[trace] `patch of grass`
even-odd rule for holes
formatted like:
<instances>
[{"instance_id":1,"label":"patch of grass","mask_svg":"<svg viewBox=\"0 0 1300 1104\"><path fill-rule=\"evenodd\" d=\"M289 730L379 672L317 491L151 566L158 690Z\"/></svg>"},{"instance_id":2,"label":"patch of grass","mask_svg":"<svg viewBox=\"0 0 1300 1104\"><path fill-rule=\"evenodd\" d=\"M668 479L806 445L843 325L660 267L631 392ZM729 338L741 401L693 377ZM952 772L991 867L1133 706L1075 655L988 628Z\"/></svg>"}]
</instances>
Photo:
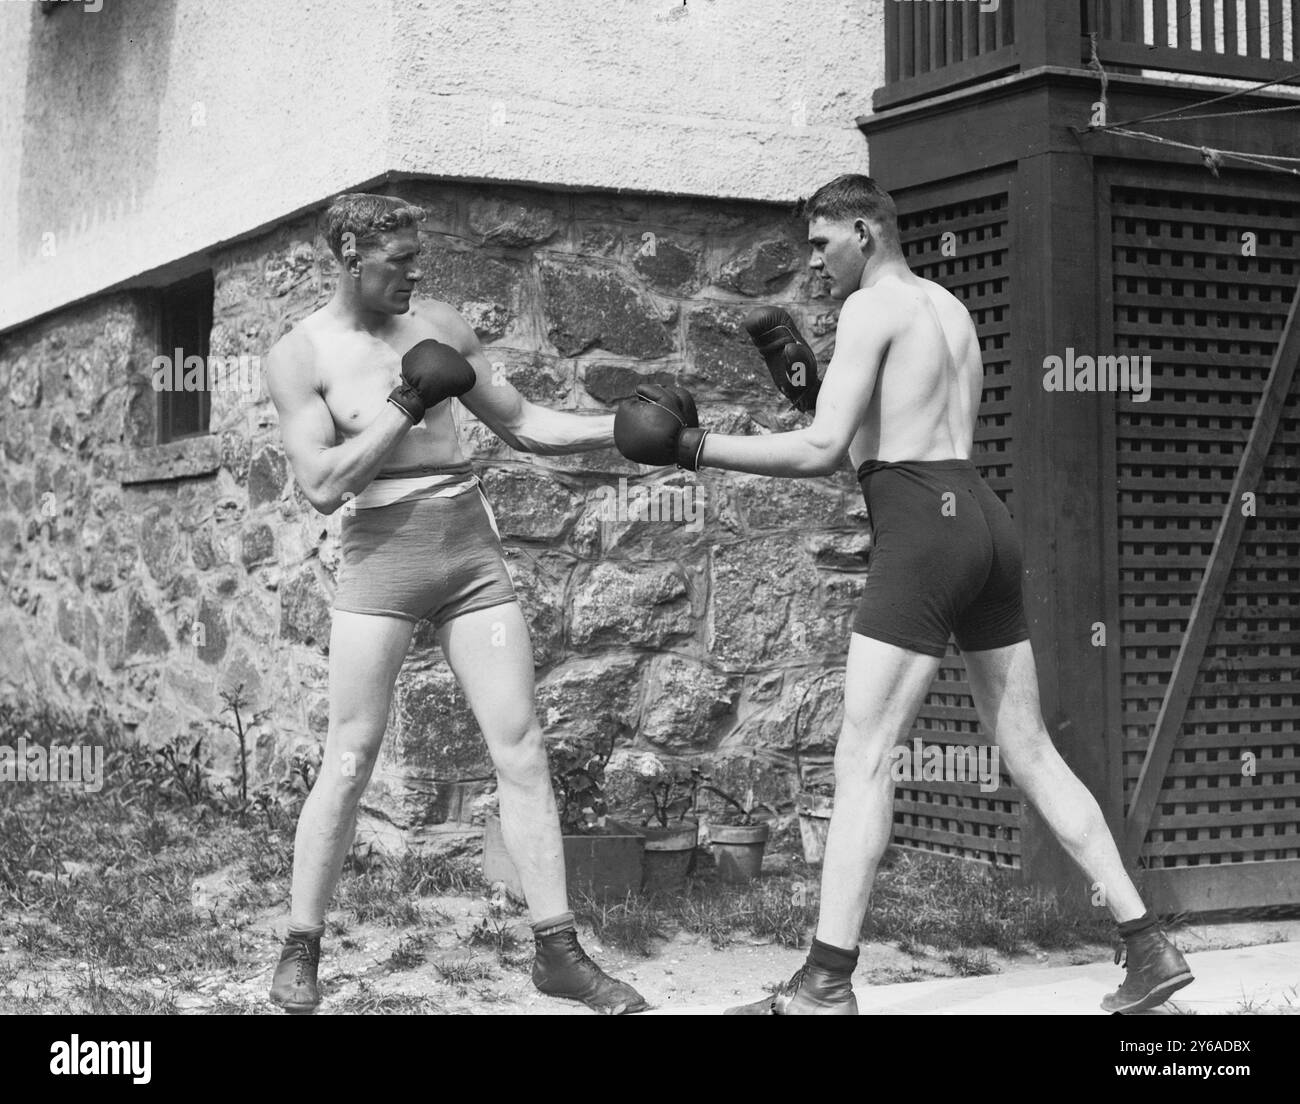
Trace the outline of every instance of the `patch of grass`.
<instances>
[{"instance_id":1,"label":"patch of grass","mask_svg":"<svg viewBox=\"0 0 1300 1104\"><path fill-rule=\"evenodd\" d=\"M420 897L445 895L470 896L485 893L488 888L477 861L465 856L427 855L408 851L400 859L397 870L397 883L405 892Z\"/></svg>"},{"instance_id":2,"label":"patch of grass","mask_svg":"<svg viewBox=\"0 0 1300 1104\"><path fill-rule=\"evenodd\" d=\"M465 961L435 962L434 967L441 981L454 987L460 996L467 995L470 985L477 982L494 980L495 976L491 964L478 958Z\"/></svg>"},{"instance_id":3,"label":"patch of grass","mask_svg":"<svg viewBox=\"0 0 1300 1104\"><path fill-rule=\"evenodd\" d=\"M1107 911L1066 908L1051 897L1028 890L1013 872L959 860L898 850L891 853L891 861L882 865L873 894L872 908L864 925L864 938L929 945L943 951L985 946L1007 954L1020 952L1027 943L1047 949L1072 949L1085 942L1108 943L1113 935L1113 923Z\"/></svg>"},{"instance_id":4,"label":"patch of grass","mask_svg":"<svg viewBox=\"0 0 1300 1104\"><path fill-rule=\"evenodd\" d=\"M337 905L347 910L356 923L376 923L396 927L414 926L422 921L419 909L393 876L381 871L358 875L346 876L340 882L336 898Z\"/></svg>"},{"instance_id":5,"label":"patch of grass","mask_svg":"<svg viewBox=\"0 0 1300 1104\"><path fill-rule=\"evenodd\" d=\"M240 962L241 937L217 903L210 903L199 882L217 872L247 861L255 877L284 873L292 842L286 833L232 819L211 805L190 803L177 791L163 786L157 776L158 761L151 748L113 743L117 736L72 724L45 711L20 722L12 710L0 709L0 743L11 733L42 741L105 746L103 788L93 793L76 786L0 787L0 908L26 914L14 933L17 945L33 956L88 962L92 972L75 1001L93 1010L113 1011L123 1001L134 1009L166 1010L171 1001L132 991L124 982L163 974L170 978L196 971L228 969ZM107 987L96 970L119 970L119 981Z\"/></svg>"},{"instance_id":6,"label":"patch of grass","mask_svg":"<svg viewBox=\"0 0 1300 1104\"><path fill-rule=\"evenodd\" d=\"M654 901L630 895L622 901L612 902L599 901L585 893L580 893L573 906L576 918L582 923L590 926L596 939L605 945L649 958L654 952L654 939L664 937L664 920Z\"/></svg>"},{"instance_id":7,"label":"patch of grass","mask_svg":"<svg viewBox=\"0 0 1300 1104\"><path fill-rule=\"evenodd\" d=\"M810 904L807 895L799 885L792 886L787 882L763 882L749 894L751 903L749 911L742 913L747 925L756 936L773 938L779 945L796 948L806 944L817 917L816 904Z\"/></svg>"},{"instance_id":8,"label":"patch of grass","mask_svg":"<svg viewBox=\"0 0 1300 1104\"><path fill-rule=\"evenodd\" d=\"M518 949L520 941L507 920L491 911L486 915L481 917L471 930L467 940L468 945L490 948L498 957L509 954Z\"/></svg>"},{"instance_id":9,"label":"patch of grass","mask_svg":"<svg viewBox=\"0 0 1300 1104\"><path fill-rule=\"evenodd\" d=\"M357 991L333 1002L330 1011L336 1014L353 1015L393 1014L400 1015L429 1015L446 1014L446 1008L430 997L424 995L381 992L361 980L357 986Z\"/></svg>"},{"instance_id":10,"label":"patch of grass","mask_svg":"<svg viewBox=\"0 0 1300 1104\"><path fill-rule=\"evenodd\" d=\"M412 936L402 937L389 957L388 964L393 970L410 970L423 963L426 957L423 948L425 941L425 936Z\"/></svg>"},{"instance_id":11,"label":"patch of grass","mask_svg":"<svg viewBox=\"0 0 1300 1104\"><path fill-rule=\"evenodd\" d=\"M988 955L987 951L981 949L976 951L962 950L950 951L944 957L945 962L960 976L965 977L985 976L995 972Z\"/></svg>"},{"instance_id":12,"label":"patch of grass","mask_svg":"<svg viewBox=\"0 0 1300 1104\"><path fill-rule=\"evenodd\" d=\"M284 1015L283 1010L271 1005L269 1001L245 999L241 1000L224 997L219 997L209 1006L203 1009L204 1014L217 1015Z\"/></svg>"},{"instance_id":13,"label":"patch of grass","mask_svg":"<svg viewBox=\"0 0 1300 1104\"><path fill-rule=\"evenodd\" d=\"M710 894L692 895L685 898L674 911L674 917L684 930L708 938L714 949L724 949L731 945L739 919L721 898Z\"/></svg>"},{"instance_id":14,"label":"patch of grass","mask_svg":"<svg viewBox=\"0 0 1300 1104\"><path fill-rule=\"evenodd\" d=\"M151 988L121 984L111 985L105 982L101 971L93 967L88 967L78 975L68 994L69 1002L77 1006L82 1013L100 1015L163 1015L174 1014L178 1011L170 986L160 995Z\"/></svg>"}]
</instances>

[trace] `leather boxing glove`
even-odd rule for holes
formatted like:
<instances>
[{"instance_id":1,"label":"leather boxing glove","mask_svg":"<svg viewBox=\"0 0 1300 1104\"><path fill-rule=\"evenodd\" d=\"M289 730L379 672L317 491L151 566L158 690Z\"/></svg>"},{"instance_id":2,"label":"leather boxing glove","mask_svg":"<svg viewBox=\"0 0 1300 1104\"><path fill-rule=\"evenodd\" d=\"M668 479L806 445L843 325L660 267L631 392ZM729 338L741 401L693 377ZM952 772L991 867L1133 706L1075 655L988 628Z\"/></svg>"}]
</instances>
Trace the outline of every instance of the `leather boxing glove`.
<instances>
[{"instance_id":1,"label":"leather boxing glove","mask_svg":"<svg viewBox=\"0 0 1300 1104\"><path fill-rule=\"evenodd\" d=\"M614 435L616 446L625 457L638 463L660 467L674 462L683 469L698 471L700 453L708 431L698 429L698 415L693 397L682 388L643 384L637 387L635 396L621 403L616 414Z\"/></svg>"},{"instance_id":2,"label":"leather boxing glove","mask_svg":"<svg viewBox=\"0 0 1300 1104\"><path fill-rule=\"evenodd\" d=\"M417 425L423 420L426 410L447 398L461 395L474 388L476 377L473 368L463 356L450 346L432 339L425 339L413 346L402 358L402 383L390 393L388 400L404 412Z\"/></svg>"},{"instance_id":3,"label":"leather boxing glove","mask_svg":"<svg viewBox=\"0 0 1300 1104\"><path fill-rule=\"evenodd\" d=\"M775 384L797 410L807 413L814 412L820 387L816 357L797 329L791 316L778 306L754 309L746 318L744 325L763 357Z\"/></svg>"}]
</instances>

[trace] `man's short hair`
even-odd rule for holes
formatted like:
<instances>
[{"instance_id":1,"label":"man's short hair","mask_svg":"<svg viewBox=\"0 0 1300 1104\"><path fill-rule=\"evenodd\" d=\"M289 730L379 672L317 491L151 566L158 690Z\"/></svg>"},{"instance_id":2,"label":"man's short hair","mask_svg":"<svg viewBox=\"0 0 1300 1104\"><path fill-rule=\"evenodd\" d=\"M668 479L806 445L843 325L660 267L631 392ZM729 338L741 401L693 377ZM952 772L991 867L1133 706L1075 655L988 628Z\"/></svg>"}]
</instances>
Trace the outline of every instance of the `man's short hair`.
<instances>
[{"instance_id":1,"label":"man's short hair","mask_svg":"<svg viewBox=\"0 0 1300 1104\"><path fill-rule=\"evenodd\" d=\"M836 178L820 188L803 204L802 215L809 223L821 217L833 221L863 219L883 226L894 241L898 241L897 207L892 197L870 177L862 174L845 174Z\"/></svg>"},{"instance_id":2,"label":"man's short hair","mask_svg":"<svg viewBox=\"0 0 1300 1104\"><path fill-rule=\"evenodd\" d=\"M360 193L338 195L321 217L320 228L327 244L336 259L343 261L344 235L353 234L358 251L379 244L380 235L415 225L425 219L425 213L422 208L393 197Z\"/></svg>"}]
</instances>

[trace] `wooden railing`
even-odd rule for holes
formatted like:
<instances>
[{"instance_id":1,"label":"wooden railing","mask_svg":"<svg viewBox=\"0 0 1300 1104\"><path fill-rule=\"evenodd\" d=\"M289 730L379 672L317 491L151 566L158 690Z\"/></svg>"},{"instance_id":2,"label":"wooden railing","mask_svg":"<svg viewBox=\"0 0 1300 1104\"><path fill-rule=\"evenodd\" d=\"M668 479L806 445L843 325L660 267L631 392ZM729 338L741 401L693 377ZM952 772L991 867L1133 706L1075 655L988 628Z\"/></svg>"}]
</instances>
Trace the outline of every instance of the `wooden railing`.
<instances>
[{"instance_id":1,"label":"wooden railing","mask_svg":"<svg viewBox=\"0 0 1300 1104\"><path fill-rule=\"evenodd\" d=\"M996 5L987 0L885 0L886 87L877 94L876 107L910 100L1019 68L1015 35L1015 0L1001 0Z\"/></svg>"},{"instance_id":2,"label":"wooden railing","mask_svg":"<svg viewBox=\"0 0 1300 1104\"><path fill-rule=\"evenodd\" d=\"M1285 77L1300 70L1295 33L1300 30L1300 0L1173 0L1085 0L1083 33L1096 32L1098 54L1102 63L1262 81Z\"/></svg>"},{"instance_id":3,"label":"wooden railing","mask_svg":"<svg viewBox=\"0 0 1300 1104\"><path fill-rule=\"evenodd\" d=\"M935 95L1007 73L1048 65L1076 68L1089 63L1094 35L1098 57L1106 67L1159 70L1260 81L1294 77L1300 65L1300 0L885 0L886 84L874 95L877 110Z\"/></svg>"}]
</instances>

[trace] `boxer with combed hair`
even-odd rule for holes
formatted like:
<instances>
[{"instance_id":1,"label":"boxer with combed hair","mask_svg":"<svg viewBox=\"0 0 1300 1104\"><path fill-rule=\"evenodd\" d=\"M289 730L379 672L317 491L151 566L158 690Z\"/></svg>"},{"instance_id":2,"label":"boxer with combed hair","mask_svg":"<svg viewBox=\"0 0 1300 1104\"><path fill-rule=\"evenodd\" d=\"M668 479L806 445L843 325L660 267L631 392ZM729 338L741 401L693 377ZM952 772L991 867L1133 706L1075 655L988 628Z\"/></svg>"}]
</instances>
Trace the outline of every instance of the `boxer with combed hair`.
<instances>
[{"instance_id":1,"label":"boxer with combed hair","mask_svg":"<svg viewBox=\"0 0 1300 1104\"><path fill-rule=\"evenodd\" d=\"M632 987L605 974L581 949L567 899L561 834L543 737L535 715L532 649L489 505L460 449L448 399L456 398L513 449L541 454L573 453L612 445L613 417L572 415L533 405L493 372L471 327L445 302L413 300L419 270L418 207L385 196L354 194L339 197L323 215L323 234L341 269L333 298L276 343L267 359L269 391L278 412L284 448L299 486L314 508L327 515L343 507L341 576L334 603L329 652L329 724L321 767L297 826L289 931L272 983L271 1000L291 1012L310 1012L320 1003L317 976L325 913L354 834L358 803L371 776L388 718L393 688L418 620L427 618L479 724L496 770L503 836L521 880L536 938L533 980L539 990L612 1014L643 1011L648 1005Z\"/></svg>"},{"instance_id":2,"label":"boxer with combed hair","mask_svg":"<svg viewBox=\"0 0 1300 1104\"><path fill-rule=\"evenodd\" d=\"M793 322L780 311L755 312L747 325L779 388L797 408L816 412L810 427L763 436L723 436L700 428L694 402L682 388L642 387L618 409L615 442L630 460L697 470L702 465L754 474L797 478L828 475L850 456L869 511L873 543L864 595L855 616L846 669L844 718L835 755L835 800L824 859L817 933L805 965L775 994L727 1014L857 1014L851 979L876 867L891 837L894 782L889 753L907 738L952 637L962 650L978 715L1023 792L1091 882L1102 885L1127 950L1125 979L1101 1004L1109 1012L1135 1012L1156 1006L1193 979L1186 962L1140 899L1096 801L1054 748L1041 716L1035 661L1021 599L1021 553L1011 517L971 461L984 373L976 328L963 304L939 285L912 274L903 256L893 200L868 177L848 174L822 187L806 205L812 268L842 304L834 356L823 380Z\"/></svg>"}]
</instances>

